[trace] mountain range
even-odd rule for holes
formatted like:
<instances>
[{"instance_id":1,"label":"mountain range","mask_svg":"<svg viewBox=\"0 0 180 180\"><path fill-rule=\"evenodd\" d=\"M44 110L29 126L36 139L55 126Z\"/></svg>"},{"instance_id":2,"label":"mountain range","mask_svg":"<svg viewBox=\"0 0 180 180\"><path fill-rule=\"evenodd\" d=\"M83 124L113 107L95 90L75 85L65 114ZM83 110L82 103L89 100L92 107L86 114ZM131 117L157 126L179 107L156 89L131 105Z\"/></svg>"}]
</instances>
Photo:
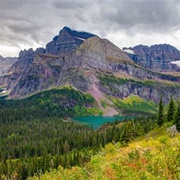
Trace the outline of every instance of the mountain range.
<instances>
[{"instance_id":1,"label":"mountain range","mask_svg":"<svg viewBox=\"0 0 180 180\"><path fill-rule=\"evenodd\" d=\"M166 44L162 44L158 45L154 45L149 47L148 46L140 45L133 47L127 48L123 48L123 49L128 55L131 59L132 59L138 64L144 67L153 71L160 72L169 72L180 71L180 66L179 68L176 64L177 61L179 64L180 58L180 51L176 48L170 45Z\"/></svg>"},{"instance_id":2,"label":"mountain range","mask_svg":"<svg viewBox=\"0 0 180 180\"><path fill-rule=\"evenodd\" d=\"M32 49L21 51L18 58L14 58L1 75L0 80L0 85L3 91L1 95L6 95L8 99L20 99L39 92L54 89L65 86L71 86L75 89L84 93L88 93L92 95L103 112L104 115L117 115L123 110L130 110L133 105L137 103L141 105L146 102L153 112L153 103L158 103L161 94L165 103L167 103L172 95L175 99L180 99L180 68L171 62L177 62L180 58L180 52L175 47L166 44L150 46L150 47L141 45L130 48L123 48L123 51L107 39L103 39L93 34L85 32L80 32L64 27L59 33L59 35L55 36L52 41L47 44L45 48L37 48L35 51ZM145 108L145 106L139 108Z\"/></svg>"}]
</instances>

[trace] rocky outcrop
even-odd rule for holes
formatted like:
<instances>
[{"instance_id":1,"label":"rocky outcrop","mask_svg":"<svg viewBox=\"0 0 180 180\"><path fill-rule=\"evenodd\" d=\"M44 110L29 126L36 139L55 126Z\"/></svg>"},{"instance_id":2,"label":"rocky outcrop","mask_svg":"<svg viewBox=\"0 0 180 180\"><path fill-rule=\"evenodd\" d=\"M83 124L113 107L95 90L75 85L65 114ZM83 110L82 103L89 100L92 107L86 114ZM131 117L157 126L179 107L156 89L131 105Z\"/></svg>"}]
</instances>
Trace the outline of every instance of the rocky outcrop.
<instances>
[{"instance_id":1,"label":"rocky outcrop","mask_svg":"<svg viewBox=\"0 0 180 180\"><path fill-rule=\"evenodd\" d=\"M128 55L131 59L132 59L138 64L144 67L153 71L160 72L167 72L180 71L180 67L179 67L171 62L180 60L180 51L174 47L170 45L166 44L162 44L158 45L155 45L148 47L149 46L139 45L132 48L123 48L123 49Z\"/></svg>"}]
</instances>

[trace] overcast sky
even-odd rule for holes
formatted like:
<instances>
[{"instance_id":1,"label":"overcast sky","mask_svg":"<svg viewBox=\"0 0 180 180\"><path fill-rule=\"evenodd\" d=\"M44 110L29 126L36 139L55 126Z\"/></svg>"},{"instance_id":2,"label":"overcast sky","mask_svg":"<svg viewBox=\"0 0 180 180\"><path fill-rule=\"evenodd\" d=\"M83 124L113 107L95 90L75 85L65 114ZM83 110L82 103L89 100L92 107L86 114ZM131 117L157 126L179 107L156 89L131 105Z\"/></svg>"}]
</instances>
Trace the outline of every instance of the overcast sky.
<instances>
[{"instance_id":1,"label":"overcast sky","mask_svg":"<svg viewBox=\"0 0 180 180\"><path fill-rule=\"evenodd\" d=\"M44 47L54 36L58 34L60 30L65 26L82 31L87 31L96 34L101 37L109 39L111 41L121 48L133 46L140 44L149 45L167 43L175 46L180 49L180 0L113 0L107 0L103 1L97 0L73 0L63 0L65 1L57 0L0 0L0 55L7 56L17 56L21 49Z\"/></svg>"}]
</instances>

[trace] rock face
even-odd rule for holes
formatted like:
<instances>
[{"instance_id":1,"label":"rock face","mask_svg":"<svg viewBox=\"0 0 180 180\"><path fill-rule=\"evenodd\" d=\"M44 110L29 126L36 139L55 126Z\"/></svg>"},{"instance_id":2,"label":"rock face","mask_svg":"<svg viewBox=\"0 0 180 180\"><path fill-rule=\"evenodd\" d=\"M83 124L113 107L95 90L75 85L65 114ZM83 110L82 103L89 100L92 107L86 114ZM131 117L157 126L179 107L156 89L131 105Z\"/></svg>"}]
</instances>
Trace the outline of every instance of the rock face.
<instances>
[{"instance_id":1,"label":"rock face","mask_svg":"<svg viewBox=\"0 0 180 180\"><path fill-rule=\"evenodd\" d=\"M151 100L155 102L159 101L160 94L164 94L166 103L168 101L171 95L177 98L180 98L180 86L177 84L180 83L180 75L178 76L167 75L150 71L143 67L138 65L124 52L108 40L99 38L99 37L89 33L83 32L78 32L65 27L64 27L56 37L49 43L47 45L45 49L39 48L34 51L32 49L21 51L17 62L11 67L6 76L0 78L0 85L6 87L6 91L9 92L9 98L22 98L30 94L35 93L40 91L65 85L72 85L77 89L84 92L92 92L92 96L95 89L99 93L99 97L112 96L122 98L126 97L132 94L137 95L146 100ZM106 76L110 75L114 77L110 85L103 84L102 81L101 76ZM126 80L118 80L122 78Z\"/></svg>"},{"instance_id":2,"label":"rock face","mask_svg":"<svg viewBox=\"0 0 180 180\"><path fill-rule=\"evenodd\" d=\"M6 75L6 74L11 66L17 61L17 58L15 57L9 57L3 58L1 55L0 57L0 76L2 76Z\"/></svg>"},{"instance_id":3,"label":"rock face","mask_svg":"<svg viewBox=\"0 0 180 180\"><path fill-rule=\"evenodd\" d=\"M132 48L123 48L123 49L128 55L131 59L132 59L138 64L148 69L158 72L169 72L180 71L180 68L176 65L171 63L171 62L180 60L180 51L174 47L170 45L166 44L162 44L158 45L155 45L148 47L149 46L139 45Z\"/></svg>"}]
</instances>

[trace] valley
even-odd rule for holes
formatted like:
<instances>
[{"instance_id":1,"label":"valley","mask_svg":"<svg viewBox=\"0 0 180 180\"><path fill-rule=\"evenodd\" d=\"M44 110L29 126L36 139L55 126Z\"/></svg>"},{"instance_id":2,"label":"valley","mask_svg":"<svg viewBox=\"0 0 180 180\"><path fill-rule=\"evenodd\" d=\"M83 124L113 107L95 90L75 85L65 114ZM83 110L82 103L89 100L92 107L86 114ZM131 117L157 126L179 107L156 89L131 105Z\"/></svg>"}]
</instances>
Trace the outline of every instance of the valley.
<instances>
[{"instance_id":1,"label":"valley","mask_svg":"<svg viewBox=\"0 0 180 180\"><path fill-rule=\"evenodd\" d=\"M20 51L18 58L10 59L3 58L2 62L7 61L6 69L1 72L0 81L0 179L5 180L10 179L14 180L35 179L105 179L131 179L139 177L146 179L154 179L160 173L164 179L176 179L180 177L178 166L179 162L179 141L180 121L180 68L172 62L178 62L180 55L179 49L167 44L154 45L149 47L141 45L130 48L121 49L108 40L91 33L73 30L65 26L44 48L40 47L35 50L31 49ZM173 137L165 131L171 127L175 127ZM156 166L157 158L161 159L164 163ZM171 164L163 160L164 155L170 160ZM176 157L172 157L167 152L175 153ZM156 172L156 167L162 169ZM174 145L175 150L169 146ZM170 166L174 163L175 167Z\"/></svg>"}]
</instances>

